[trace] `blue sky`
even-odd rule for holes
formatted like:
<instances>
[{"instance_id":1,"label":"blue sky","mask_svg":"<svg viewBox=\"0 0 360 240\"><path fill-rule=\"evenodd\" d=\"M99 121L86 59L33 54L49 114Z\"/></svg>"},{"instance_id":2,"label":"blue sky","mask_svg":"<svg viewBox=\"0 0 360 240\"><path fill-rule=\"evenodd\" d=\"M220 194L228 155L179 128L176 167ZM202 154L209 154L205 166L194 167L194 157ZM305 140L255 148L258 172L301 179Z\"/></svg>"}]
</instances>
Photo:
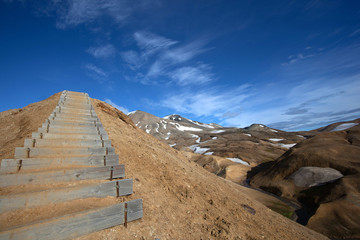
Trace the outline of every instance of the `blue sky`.
<instances>
[{"instance_id":1,"label":"blue sky","mask_svg":"<svg viewBox=\"0 0 360 240\"><path fill-rule=\"evenodd\" d=\"M170 114L176 113L188 118L208 123L213 122L226 126L244 127L254 123L262 123L275 128L286 130L311 129L335 122L360 118L360 0L266 1L185 1L90 0L14 1L0 1L0 111L22 107L45 98L64 89L68 90L88 92L91 97L107 101L125 112L139 109L161 117Z\"/></svg>"}]
</instances>

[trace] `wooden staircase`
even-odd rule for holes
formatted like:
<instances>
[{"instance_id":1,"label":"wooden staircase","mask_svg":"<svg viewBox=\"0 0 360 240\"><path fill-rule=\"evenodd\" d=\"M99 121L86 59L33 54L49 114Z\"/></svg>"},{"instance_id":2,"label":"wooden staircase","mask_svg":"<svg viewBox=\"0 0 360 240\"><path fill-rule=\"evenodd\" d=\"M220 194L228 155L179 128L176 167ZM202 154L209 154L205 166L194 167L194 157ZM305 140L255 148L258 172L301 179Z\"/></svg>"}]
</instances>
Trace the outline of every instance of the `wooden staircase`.
<instances>
[{"instance_id":1,"label":"wooden staircase","mask_svg":"<svg viewBox=\"0 0 360 240\"><path fill-rule=\"evenodd\" d=\"M32 134L32 138L24 140L24 147L15 148L15 159L5 159L1 160L0 177L0 239L70 239L93 232L130 222L142 218L142 199L138 199L124 202L120 199L133 193L133 179L124 179L125 175L124 165L119 165L119 160L105 130L95 112L87 93L63 91L58 104L53 112L38 131Z\"/></svg>"}]
</instances>

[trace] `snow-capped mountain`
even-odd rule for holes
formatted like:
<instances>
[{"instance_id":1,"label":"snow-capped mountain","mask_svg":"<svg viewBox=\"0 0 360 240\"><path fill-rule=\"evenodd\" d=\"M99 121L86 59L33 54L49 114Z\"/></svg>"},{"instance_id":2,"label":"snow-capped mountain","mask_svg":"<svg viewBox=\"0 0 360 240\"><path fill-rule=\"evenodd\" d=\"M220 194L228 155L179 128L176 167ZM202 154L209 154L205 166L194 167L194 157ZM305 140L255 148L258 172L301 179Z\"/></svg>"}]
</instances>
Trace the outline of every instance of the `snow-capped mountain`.
<instances>
[{"instance_id":1,"label":"snow-capped mountain","mask_svg":"<svg viewBox=\"0 0 360 240\"><path fill-rule=\"evenodd\" d=\"M164 141L174 148L180 150L190 151L204 155L214 155L228 158L228 159L239 163L256 165L263 162L275 159L291 147L306 138L300 135L270 128L261 124L254 124L246 128L231 128L225 127L212 123L203 123L189 119L176 114L166 116L161 118L139 110L127 114L139 128L159 139Z\"/></svg>"}]
</instances>

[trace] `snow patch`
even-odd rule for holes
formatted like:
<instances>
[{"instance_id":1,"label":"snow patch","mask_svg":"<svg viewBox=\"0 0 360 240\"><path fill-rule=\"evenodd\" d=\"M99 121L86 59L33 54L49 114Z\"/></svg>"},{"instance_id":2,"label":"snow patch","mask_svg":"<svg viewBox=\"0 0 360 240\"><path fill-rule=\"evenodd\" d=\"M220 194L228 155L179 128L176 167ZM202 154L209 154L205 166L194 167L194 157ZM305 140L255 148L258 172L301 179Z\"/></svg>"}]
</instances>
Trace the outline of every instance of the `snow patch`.
<instances>
[{"instance_id":1,"label":"snow patch","mask_svg":"<svg viewBox=\"0 0 360 240\"><path fill-rule=\"evenodd\" d=\"M130 112L127 114L128 116L137 112L137 110L135 111Z\"/></svg>"},{"instance_id":2,"label":"snow patch","mask_svg":"<svg viewBox=\"0 0 360 240\"><path fill-rule=\"evenodd\" d=\"M171 132L168 132L167 135L167 137L165 137L165 140L168 140L170 138Z\"/></svg>"},{"instance_id":3,"label":"snow patch","mask_svg":"<svg viewBox=\"0 0 360 240\"><path fill-rule=\"evenodd\" d=\"M210 133L222 133L226 131L224 130L215 130Z\"/></svg>"},{"instance_id":4,"label":"snow patch","mask_svg":"<svg viewBox=\"0 0 360 240\"><path fill-rule=\"evenodd\" d=\"M140 121L135 124L137 127L140 123Z\"/></svg>"},{"instance_id":5,"label":"snow patch","mask_svg":"<svg viewBox=\"0 0 360 240\"><path fill-rule=\"evenodd\" d=\"M263 127L265 126L260 124L260 125L258 126Z\"/></svg>"},{"instance_id":6,"label":"snow patch","mask_svg":"<svg viewBox=\"0 0 360 240\"><path fill-rule=\"evenodd\" d=\"M194 149L194 153L201 154L202 154L208 151L210 148L206 148L196 147Z\"/></svg>"},{"instance_id":7,"label":"snow patch","mask_svg":"<svg viewBox=\"0 0 360 240\"><path fill-rule=\"evenodd\" d=\"M269 130L276 133L279 131L272 129Z\"/></svg>"},{"instance_id":8,"label":"snow patch","mask_svg":"<svg viewBox=\"0 0 360 240\"><path fill-rule=\"evenodd\" d=\"M249 166L249 163L239 158L226 158L234 162L239 163L244 165Z\"/></svg>"},{"instance_id":9,"label":"snow patch","mask_svg":"<svg viewBox=\"0 0 360 240\"><path fill-rule=\"evenodd\" d=\"M300 135L296 135L297 137L306 138L304 136Z\"/></svg>"},{"instance_id":10,"label":"snow patch","mask_svg":"<svg viewBox=\"0 0 360 240\"><path fill-rule=\"evenodd\" d=\"M151 129L146 129L146 132L149 133L150 133Z\"/></svg>"},{"instance_id":11,"label":"snow patch","mask_svg":"<svg viewBox=\"0 0 360 240\"><path fill-rule=\"evenodd\" d=\"M214 126L212 126L209 124L202 123L188 119L189 121L199 126L207 128L214 128Z\"/></svg>"},{"instance_id":12,"label":"snow patch","mask_svg":"<svg viewBox=\"0 0 360 240\"><path fill-rule=\"evenodd\" d=\"M203 155L213 155L214 152L207 152Z\"/></svg>"},{"instance_id":13,"label":"snow patch","mask_svg":"<svg viewBox=\"0 0 360 240\"><path fill-rule=\"evenodd\" d=\"M275 138L271 138L268 140L275 141L281 141L285 139Z\"/></svg>"},{"instance_id":14,"label":"snow patch","mask_svg":"<svg viewBox=\"0 0 360 240\"><path fill-rule=\"evenodd\" d=\"M250 137L253 135L245 133L243 134Z\"/></svg>"},{"instance_id":15,"label":"snow patch","mask_svg":"<svg viewBox=\"0 0 360 240\"><path fill-rule=\"evenodd\" d=\"M208 151L209 150L211 149L209 148L202 148L198 146L198 144L194 145L193 145L189 147L192 151L193 149L193 152L198 154L202 154Z\"/></svg>"},{"instance_id":16,"label":"snow patch","mask_svg":"<svg viewBox=\"0 0 360 240\"><path fill-rule=\"evenodd\" d=\"M280 143L276 145L278 145L278 146L289 149L292 147L296 145L296 143L290 144L282 144Z\"/></svg>"},{"instance_id":17,"label":"snow patch","mask_svg":"<svg viewBox=\"0 0 360 240\"><path fill-rule=\"evenodd\" d=\"M198 128L188 127L181 125L177 123L174 123L170 122L170 124L175 125L176 128L180 131L203 131L203 130Z\"/></svg>"},{"instance_id":18,"label":"snow patch","mask_svg":"<svg viewBox=\"0 0 360 240\"><path fill-rule=\"evenodd\" d=\"M201 138L199 137L196 141L196 143L200 143Z\"/></svg>"},{"instance_id":19,"label":"snow patch","mask_svg":"<svg viewBox=\"0 0 360 240\"><path fill-rule=\"evenodd\" d=\"M354 126L358 125L358 123L345 123L340 125L339 125L332 130L330 131L332 132L336 131L340 131L345 130Z\"/></svg>"},{"instance_id":20,"label":"snow patch","mask_svg":"<svg viewBox=\"0 0 360 240\"><path fill-rule=\"evenodd\" d=\"M157 128L155 129L157 133L158 131L159 133L159 127L160 127L159 123L155 123L157 124Z\"/></svg>"},{"instance_id":21,"label":"snow patch","mask_svg":"<svg viewBox=\"0 0 360 240\"><path fill-rule=\"evenodd\" d=\"M173 147L177 144L175 143L173 144L169 144L170 147Z\"/></svg>"},{"instance_id":22,"label":"snow patch","mask_svg":"<svg viewBox=\"0 0 360 240\"><path fill-rule=\"evenodd\" d=\"M212 137L212 140L216 140L218 138L216 137Z\"/></svg>"}]
</instances>

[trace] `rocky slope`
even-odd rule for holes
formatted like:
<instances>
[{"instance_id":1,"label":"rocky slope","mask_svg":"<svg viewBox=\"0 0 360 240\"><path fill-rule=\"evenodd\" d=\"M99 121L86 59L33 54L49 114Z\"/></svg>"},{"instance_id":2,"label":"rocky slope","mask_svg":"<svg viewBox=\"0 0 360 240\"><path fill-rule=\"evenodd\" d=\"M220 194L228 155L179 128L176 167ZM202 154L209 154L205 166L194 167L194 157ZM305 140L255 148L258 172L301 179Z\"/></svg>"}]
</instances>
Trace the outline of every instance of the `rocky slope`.
<instances>
[{"instance_id":1,"label":"rocky slope","mask_svg":"<svg viewBox=\"0 0 360 240\"><path fill-rule=\"evenodd\" d=\"M121 201L138 198L143 198L144 215L143 219L130 223L127 228L119 226L91 234L79 239L152 239L156 238L165 239L326 239L324 236L300 225L270 210L255 200L249 197L242 187L224 179L216 177L192 161L189 156L170 147L136 127L128 117L104 102L93 100L93 105L115 148L120 157L120 163L126 165L127 178L133 178L134 184L134 195L118 200ZM11 118L13 122L20 123L20 119L29 117L32 124L27 127L20 124L18 128L27 128L27 131L14 131L14 128L2 128L2 135L15 142L27 136L27 132L40 126L47 116L46 109L53 109L52 103L58 101L58 94L46 100L27 107ZM1 143L1 159L13 150L13 145ZM7 111L1 114L0 123L8 123L11 113ZM44 113L34 112L30 109L43 109ZM40 122L37 127L35 122Z\"/></svg>"},{"instance_id":2,"label":"rocky slope","mask_svg":"<svg viewBox=\"0 0 360 240\"><path fill-rule=\"evenodd\" d=\"M264 168L253 169L253 176L251 180L251 185L255 186L278 195L303 204L303 218L301 221L309 227L326 235L332 238L346 238L351 239L360 238L360 132L359 119L353 121L334 124L323 128L319 130L317 135L298 144L284 154L278 159Z\"/></svg>"}]
</instances>

